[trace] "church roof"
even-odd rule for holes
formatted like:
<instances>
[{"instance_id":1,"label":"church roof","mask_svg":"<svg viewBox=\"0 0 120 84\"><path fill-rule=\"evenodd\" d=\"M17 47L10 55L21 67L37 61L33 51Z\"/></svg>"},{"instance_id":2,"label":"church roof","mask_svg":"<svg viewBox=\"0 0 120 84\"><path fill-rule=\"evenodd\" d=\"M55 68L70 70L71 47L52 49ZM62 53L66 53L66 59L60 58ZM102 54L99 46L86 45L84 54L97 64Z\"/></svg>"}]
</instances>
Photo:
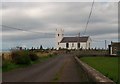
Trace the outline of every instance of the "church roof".
<instances>
[{"instance_id":1,"label":"church roof","mask_svg":"<svg viewBox=\"0 0 120 84\"><path fill-rule=\"evenodd\" d=\"M73 42L87 42L89 37L90 36L85 36L87 37L63 37L63 38L60 43Z\"/></svg>"}]
</instances>

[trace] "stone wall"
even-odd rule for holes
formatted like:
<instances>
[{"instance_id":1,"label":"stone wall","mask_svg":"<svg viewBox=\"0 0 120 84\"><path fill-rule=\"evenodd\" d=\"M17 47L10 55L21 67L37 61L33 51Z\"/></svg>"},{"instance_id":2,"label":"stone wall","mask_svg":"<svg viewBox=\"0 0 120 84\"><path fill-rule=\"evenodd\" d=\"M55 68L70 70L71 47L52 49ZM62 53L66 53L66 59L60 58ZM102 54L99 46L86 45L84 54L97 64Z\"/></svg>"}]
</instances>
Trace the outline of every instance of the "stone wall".
<instances>
[{"instance_id":1,"label":"stone wall","mask_svg":"<svg viewBox=\"0 0 120 84\"><path fill-rule=\"evenodd\" d=\"M99 83L102 82L110 84L115 84L115 82L114 82L102 74L98 71L88 65L80 60L79 58L75 56L75 59L77 62L81 67L87 74L88 76L93 82L101 84Z\"/></svg>"},{"instance_id":2,"label":"stone wall","mask_svg":"<svg viewBox=\"0 0 120 84\"><path fill-rule=\"evenodd\" d=\"M77 51L71 51L76 54L73 55L80 56L109 56L109 51L105 50L79 50Z\"/></svg>"}]
</instances>

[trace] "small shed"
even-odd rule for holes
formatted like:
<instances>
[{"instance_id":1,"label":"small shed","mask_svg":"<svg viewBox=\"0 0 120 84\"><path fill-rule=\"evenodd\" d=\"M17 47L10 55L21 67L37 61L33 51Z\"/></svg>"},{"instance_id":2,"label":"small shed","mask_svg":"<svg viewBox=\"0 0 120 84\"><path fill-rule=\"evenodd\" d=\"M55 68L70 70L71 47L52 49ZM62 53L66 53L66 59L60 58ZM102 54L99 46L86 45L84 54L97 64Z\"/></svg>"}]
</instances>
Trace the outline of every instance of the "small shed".
<instances>
[{"instance_id":1,"label":"small shed","mask_svg":"<svg viewBox=\"0 0 120 84\"><path fill-rule=\"evenodd\" d=\"M111 45L107 45L109 46L109 51L110 55L116 55L120 54L120 42L111 42Z\"/></svg>"}]
</instances>

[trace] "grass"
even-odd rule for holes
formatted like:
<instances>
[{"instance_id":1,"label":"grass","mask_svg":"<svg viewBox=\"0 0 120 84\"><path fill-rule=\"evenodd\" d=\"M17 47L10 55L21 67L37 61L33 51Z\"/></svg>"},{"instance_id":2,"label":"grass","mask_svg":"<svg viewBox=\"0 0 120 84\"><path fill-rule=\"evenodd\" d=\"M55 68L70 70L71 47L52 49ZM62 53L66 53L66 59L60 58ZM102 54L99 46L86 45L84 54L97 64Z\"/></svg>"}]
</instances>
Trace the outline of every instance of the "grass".
<instances>
[{"instance_id":1,"label":"grass","mask_svg":"<svg viewBox=\"0 0 120 84\"><path fill-rule=\"evenodd\" d=\"M29 66L30 65L22 65L13 63L9 61L8 61L7 65L3 67L2 68L2 72L6 72L19 68L21 68Z\"/></svg>"},{"instance_id":2,"label":"grass","mask_svg":"<svg viewBox=\"0 0 120 84\"><path fill-rule=\"evenodd\" d=\"M53 82L57 82L60 78L65 66L67 63L65 62L61 67L59 71L58 70L58 74L57 72L53 80L51 81Z\"/></svg>"},{"instance_id":3,"label":"grass","mask_svg":"<svg viewBox=\"0 0 120 84\"><path fill-rule=\"evenodd\" d=\"M43 56L39 57L40 58L36 61L32 61L32 64L40 63L41 61L41 63L48 60L48 59L56 57L56 55L50 55L48 54L47 56Z\"/></svg>"},{"instance_id":4,"label":"grass","mask_svg":"<svg viewBox=\"0 0 120 84\"><path fill-rule=\"evenodd\" d=\"M2 72L2 67L0 67L0 80L1 78L2 73L1 75Z\"/></svg>"},{"instance_id":5,"label":"grass","mask_svg":"<svg viewBox=\"0 0 120 84\"><path fill-rule=\"evenodd\" d=\"M99 71L106 76L112 80L117 83L118 81L118 58L116 57L82 57L84 58L80 58L80 59L92 67Z\"/></svg>"}]
</instances>

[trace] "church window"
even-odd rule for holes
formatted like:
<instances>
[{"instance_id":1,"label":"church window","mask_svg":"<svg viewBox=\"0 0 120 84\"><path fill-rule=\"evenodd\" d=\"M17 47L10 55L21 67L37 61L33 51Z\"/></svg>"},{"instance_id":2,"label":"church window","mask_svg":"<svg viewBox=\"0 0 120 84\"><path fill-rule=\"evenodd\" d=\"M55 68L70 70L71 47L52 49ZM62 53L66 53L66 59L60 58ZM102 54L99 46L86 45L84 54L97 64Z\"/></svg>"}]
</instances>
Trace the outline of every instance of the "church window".
<instances>
[{"instance_id":1,"label":"church window","mask_svg":"<svg viewBox=\"0 0 120 84\"><path fill-rule=\"evenodd\" d=\"M69 43L66 43L66 48L69 48Z\"/></svg>"},{"instance_id":2,"label":"church window","mask_svg":"<svg viewBox=\"0 0 120 84\"><path fill-rule=\"evenodd\" d=\"M78 43L78 48L80 48L80 43Z\"/></svg>"}]
</instances>

